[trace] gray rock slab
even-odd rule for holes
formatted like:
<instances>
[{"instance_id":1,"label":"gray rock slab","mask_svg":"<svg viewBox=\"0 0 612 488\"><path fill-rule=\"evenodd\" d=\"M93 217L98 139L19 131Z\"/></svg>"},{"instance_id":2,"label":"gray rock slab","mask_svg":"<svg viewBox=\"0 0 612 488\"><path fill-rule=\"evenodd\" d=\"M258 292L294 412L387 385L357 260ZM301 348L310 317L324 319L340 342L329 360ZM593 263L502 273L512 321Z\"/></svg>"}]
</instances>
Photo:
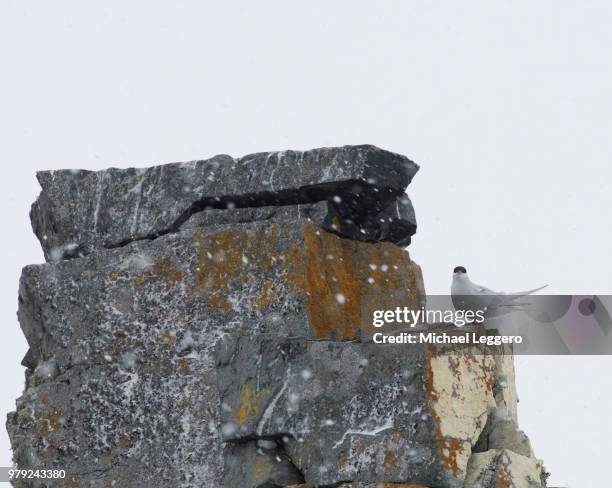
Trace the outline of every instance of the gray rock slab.
<instances>
[{"instance_id":1,"label":"gray rock slab","mask_svg":"<svg viewBox=\"0 0 612 488\"><path fill-rule=\"evenodd\" d=\"M345 146L304 151L288 151L252 154L238 159L225 155L219 155L207 160L168 164L146 168L110 169L99 171L73 170L43 171L36 174L43 190L30 211L33 228L41 243L47 260L52 261L87 255L95 249L118 247L135 240L149 239L178 230L193 214L215 208L236 208L304 204L328 200L341 221L334 223L339 233L343 227L357 226L345 236L366 241L388 241L405 244L417 229L411 205L402 194L419 168L406 157L371 146ZM405 212L397 212L396 202L400 199Z\"/></svg>"},{"instance_id":2,"label":"gray rock slab","mask_svg":"<svg viewBox=\"0 0 612 488\"><path fill-rule=\"evenodd\" d=\"M216 351L223 440L230 442L240 442L244 439L277 437L286 439L285 449L306 480L312 484L328 486L348 480L421 483L427 486L463 486L462 480L453 478L445 468L439 454L435 421L429 413L426 379L427 361L426 349L407 355L401 347L356 343L287 341L261 336L255 340L251 338L227 338L220 342Z\"/></svg>"},{"instance_id":3,"label":"gray rock slab","mask_svg":"<svg viewBox=\"0 0 612 488\"><path fill-rule=\"evenodd\" d=\"M64 469L79 480L79 487L105 487L114 481L120 486L221 486L224 466L223 447L219 432L220 410L213 348L221 337L266 334L289 337L353 339L359 336L361 299L397 289L413 289L406 298L416 304L422 293L420 269L411 262L407 252L390 243L368 244L338 237L288 209L263 220L247 223L211 223L204 228L198 225L148 241L139 241L117 249L101 250L86 257L24 267L20 283L18 318L30 348L23 362L27 369L26 389L7 423L17 466ZM389 263L387 272L375 271L376 283L369 284L364 273L374 273L366 263ZM227 221L227 216L218 215L218 221Z\"/></svg>"},{"instance_id":4,"label":"gray rock slab","mask_svg":"<svg viewBox=\"0 0 612 488\"><path fill-rule=\"evenodd\" d=\"M524 432L520 430L516 424L512 421L501 421L494 424L488 435L488 449L494 449L499 450L506 449L527 457L534 457L533 451L529 439Z\"/></svg>"},{"instance_id":5,"label":"gray rock slab","mask_svg":"<svg viewBox=\"0 0 612 488\"><path fill-rule=\"evenodd\" d=\"M294 466L282 447L282 439L278 443L273 440L258 440L238 444L234 443L227 443L224 450L224 480L223 487L228 488L266 488L283 487L303 483L304 479L298 469Z\"/></svg>"}]
</instances>

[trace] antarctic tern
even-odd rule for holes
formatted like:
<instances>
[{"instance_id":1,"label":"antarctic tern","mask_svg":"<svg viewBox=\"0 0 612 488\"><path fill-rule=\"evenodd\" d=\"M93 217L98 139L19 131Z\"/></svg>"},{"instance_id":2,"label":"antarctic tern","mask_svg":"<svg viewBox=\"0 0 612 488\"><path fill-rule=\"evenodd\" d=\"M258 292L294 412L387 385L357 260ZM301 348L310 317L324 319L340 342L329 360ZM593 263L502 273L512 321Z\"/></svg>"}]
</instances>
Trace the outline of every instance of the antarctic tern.
<instances>
[{"instance_id":1,"label":"antarctic tern","mask_svg":"<svg viewBox=\"0 0 612 488\"><path fill-rule=\"evenodd\" d=\"M485 310L486 316L491 317L505 314L516 310L520 310L525 303L521 302L520 299L540 290L544 288L548 285L525 291L512 293L496 292L488 288L472 282L468 276L466 268L462 266L458 266L454 268L451 289L451 296L454 307L458 310Z\"/></svg>"}]
</instances>

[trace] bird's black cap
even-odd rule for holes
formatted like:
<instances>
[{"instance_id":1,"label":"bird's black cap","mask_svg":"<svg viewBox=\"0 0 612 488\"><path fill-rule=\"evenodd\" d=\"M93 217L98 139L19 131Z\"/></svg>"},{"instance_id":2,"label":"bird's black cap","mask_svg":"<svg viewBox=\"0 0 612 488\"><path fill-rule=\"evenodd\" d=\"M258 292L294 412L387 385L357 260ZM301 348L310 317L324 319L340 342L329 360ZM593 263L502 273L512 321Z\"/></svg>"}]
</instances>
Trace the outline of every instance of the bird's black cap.
<instances>
[{"instance_id":1,"label":"bird's black cap","mask_svg":"<svg viewBox=\"0 0 612 488\"><path fill-rule=\"evenodd\" d=\"M467 271L465 267L461 266L457 266L456 268L455 266L453 273L457 273L460 272L466 274L467 274Z\"/></svg>"}]
</instances>

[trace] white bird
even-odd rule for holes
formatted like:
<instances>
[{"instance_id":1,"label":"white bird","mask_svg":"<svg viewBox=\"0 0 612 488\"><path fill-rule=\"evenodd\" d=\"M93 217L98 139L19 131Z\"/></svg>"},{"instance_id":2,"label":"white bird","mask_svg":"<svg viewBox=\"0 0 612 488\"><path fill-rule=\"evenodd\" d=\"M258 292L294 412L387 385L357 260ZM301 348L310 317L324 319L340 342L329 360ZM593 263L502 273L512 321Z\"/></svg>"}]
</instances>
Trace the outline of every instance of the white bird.
<instances>
[{"instance_id":1,"label":"white bird","mask_svg":"<svg viewBox=\"0 0 612 488\"><path fill-rule=\"evenodd\" d=\"M454 268L451 289L451 295L453 304L456 310L485 310L487 317L497 316L517 310L520 310L525 303L520 302L519 299L545 288L547 285L526 291L510 293L496 292L488 288L472 282L468 276L466 268L462 266L458 266Z\"/></svg>"}]
</instances>

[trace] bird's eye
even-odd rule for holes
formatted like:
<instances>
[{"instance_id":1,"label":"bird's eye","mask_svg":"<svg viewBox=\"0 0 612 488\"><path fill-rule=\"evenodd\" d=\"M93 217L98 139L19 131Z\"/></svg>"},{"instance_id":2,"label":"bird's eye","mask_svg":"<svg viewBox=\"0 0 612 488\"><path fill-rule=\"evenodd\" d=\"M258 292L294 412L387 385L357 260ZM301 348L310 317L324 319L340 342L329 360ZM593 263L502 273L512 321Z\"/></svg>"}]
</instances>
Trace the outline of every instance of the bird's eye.
<instances>
[{"instance_id":1,"label":"bird's eye","mask_svg":"<svg viewBox=\"0 0 612 488\"><path fill-rule=\"evenodd\" d=\"M456 266L458 267L455 267L453 272L456 273L462 273L466 274L467 272L465 267L461 266Z\"/></svg>"}]
</instances>

